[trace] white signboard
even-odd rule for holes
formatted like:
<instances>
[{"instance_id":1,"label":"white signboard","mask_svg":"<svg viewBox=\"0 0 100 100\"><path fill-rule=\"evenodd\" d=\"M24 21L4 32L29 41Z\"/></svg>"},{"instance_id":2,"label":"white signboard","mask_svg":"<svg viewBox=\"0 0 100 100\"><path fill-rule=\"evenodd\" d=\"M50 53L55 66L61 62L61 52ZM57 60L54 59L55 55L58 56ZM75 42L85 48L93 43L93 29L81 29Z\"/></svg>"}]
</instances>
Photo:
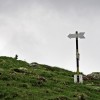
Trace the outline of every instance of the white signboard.
<instances>
[{"instance_id":1,"label":"white signboard","mask_svg":"<svg viewBox=\"0 0 100 100\"><path fill-rule=\"evenodd\" d=\"M83 83L83 77L80 73L79 78L79 83ZM75 75L74 76L74 83L77 83L78 82L77 78L77 74Z\"/></svg>"},{"instance_id":2,"label":"white signboard","mask_svg":"<svg viewBox=\"0 0 100 100\"><path fill-rule=\"evenodd\" d=\"M82 38L80 39L86 38L84 36L85 32L81 32L77 34L70 34L67 36L71 39L72 38Z\"/></svg>"}]
</instances>

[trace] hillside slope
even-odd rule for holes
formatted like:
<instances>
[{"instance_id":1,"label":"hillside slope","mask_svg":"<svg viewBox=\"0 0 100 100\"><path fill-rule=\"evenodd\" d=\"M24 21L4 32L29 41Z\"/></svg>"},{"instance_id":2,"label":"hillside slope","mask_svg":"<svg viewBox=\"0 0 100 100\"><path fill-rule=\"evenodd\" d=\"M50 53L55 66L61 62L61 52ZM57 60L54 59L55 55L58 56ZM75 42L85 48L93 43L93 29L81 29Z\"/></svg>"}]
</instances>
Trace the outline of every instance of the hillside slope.
<instances>
[{"instance_id":1,"label":"hillside slope","mask_svg":"<svg viewBox=\"0 0 100 100\"><path fill-rule=\"evenodd\" d=\"M74 84L73 81L73 75L76 73L66 70L55 67L49 67L51 66L36 63L32 63L30 64L24 61L13 59L15 58L7 57L0 57L0 100L100 100L100 80L88 80L83 83L85 84Z\"/></svg>"}]
</instances>

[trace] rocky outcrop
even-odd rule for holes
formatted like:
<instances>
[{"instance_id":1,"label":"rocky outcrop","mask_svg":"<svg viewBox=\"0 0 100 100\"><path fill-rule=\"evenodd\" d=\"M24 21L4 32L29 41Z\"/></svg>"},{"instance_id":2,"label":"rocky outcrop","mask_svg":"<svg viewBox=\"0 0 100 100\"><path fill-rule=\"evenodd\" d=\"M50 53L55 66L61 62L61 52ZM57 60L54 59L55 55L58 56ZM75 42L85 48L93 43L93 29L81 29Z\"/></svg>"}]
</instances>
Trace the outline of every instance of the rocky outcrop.
<instances>
[{"instance_id":1,"label":"rocky outcrop","mask_svg":"<svg viewBox=\"0 0 100 100\"><path fill-rule=\"evenodd\" d=\"M89 76L93 78L93 79L100 80L100 72L94 72L86 76Z\"/></svg>"},{"instance_id":2,"label":"rocky outcrop","mask_svg":"<svg viewBox=\"0 0 100 100\"><path fill-rule=\"evenodd\" d=\"M30 66L31 67L35 67L39 64L37 62L33 62L29 64Z\"/></svg>"},{"instance_id":3,"label":"rocky outcrop","mask_svg":"<svg viewBox=\"0 0 100 100\"><path fill-rule=\"evenodd\" d=\"M85 80L93 80L93 77L92 76L84 75L83 78Z\"/></svg>"},{"instance_id":4,"label":"rocky outcrop","mask_svg":"<svg viewBox=\"0 0 100 100\"><path fill-rule=\"evenodd\" d=\"M85 75L83 77L84 80L100 80L100 72L92 72L91 74Z\"/></svg>"}]
</instances>

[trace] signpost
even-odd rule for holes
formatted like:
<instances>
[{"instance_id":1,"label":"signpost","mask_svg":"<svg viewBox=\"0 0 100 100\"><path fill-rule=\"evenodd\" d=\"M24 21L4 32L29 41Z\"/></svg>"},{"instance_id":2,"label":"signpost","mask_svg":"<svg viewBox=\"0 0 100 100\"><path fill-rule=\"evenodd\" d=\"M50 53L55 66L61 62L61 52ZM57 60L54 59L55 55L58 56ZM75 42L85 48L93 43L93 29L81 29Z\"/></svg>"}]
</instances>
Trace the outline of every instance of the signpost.
<instances>
[{"instance_id":1,"label":"signpost","mask_svg":"<svg viewBox=\"0 0 100 100\"><path fill-rule=\"evenodd\" d=\"M84 82L80 80L82 80L82 75L79 74L79 56L78 43L78 38L82 39L86 38L84 36L85 32L80 32L79 34L77 30L75 34L70 34L67 36L71 39L72 38L76 38L76 59L77 71L77 75L74 76L74 82L77 83L75 82L80 83Z\"/></svg>"}]
</instances>

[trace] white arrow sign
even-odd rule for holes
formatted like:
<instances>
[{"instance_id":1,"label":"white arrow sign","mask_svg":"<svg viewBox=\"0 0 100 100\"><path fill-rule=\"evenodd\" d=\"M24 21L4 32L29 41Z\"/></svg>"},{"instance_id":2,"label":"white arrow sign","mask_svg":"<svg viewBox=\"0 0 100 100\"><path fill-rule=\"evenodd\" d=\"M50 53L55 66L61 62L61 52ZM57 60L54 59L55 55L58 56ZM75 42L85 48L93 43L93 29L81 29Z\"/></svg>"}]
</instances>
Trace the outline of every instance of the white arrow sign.
<instances>
[{"instance_id":1,"label":"white arrow sign","mask_svg":"<svg viewBox=\"0 0 100 100\"><path fill-rule=\"evenodd\" d=\"M80 39L86 38L84 36L85 32L81 32L77 34L70 34L67 36L71 39L72 38L82 38Z\"/></svg>"}]
</instances>

